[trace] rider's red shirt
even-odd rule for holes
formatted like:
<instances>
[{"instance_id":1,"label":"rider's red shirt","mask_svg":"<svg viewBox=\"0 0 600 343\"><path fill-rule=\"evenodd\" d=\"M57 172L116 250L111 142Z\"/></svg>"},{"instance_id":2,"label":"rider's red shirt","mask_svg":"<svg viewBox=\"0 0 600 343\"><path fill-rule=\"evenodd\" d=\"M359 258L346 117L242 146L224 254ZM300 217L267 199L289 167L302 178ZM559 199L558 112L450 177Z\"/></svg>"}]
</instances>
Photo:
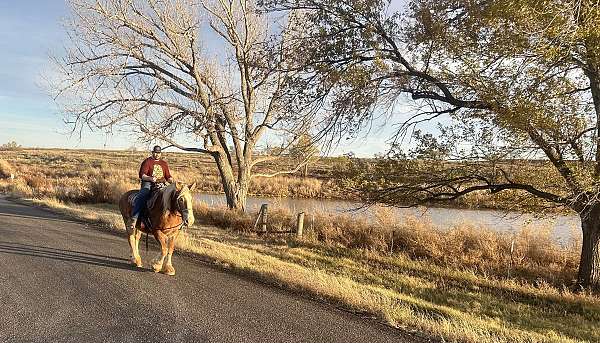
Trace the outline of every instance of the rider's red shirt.
<instances>
[{"instance_id":1,"label":"rider's red shirt","mask_svg":"<svg viewBox=\"0 0 600 343\"><path fill-rule=\"evenodd\" d=\"M157 160L156 161L153 157L149 157L143 161L140 167L139 174L140 180L143 174L149 176L153 176L160 180L162 178L167 179L171 178L171 176L167 162L161 159Z\"/></svg>"}]
</instances>

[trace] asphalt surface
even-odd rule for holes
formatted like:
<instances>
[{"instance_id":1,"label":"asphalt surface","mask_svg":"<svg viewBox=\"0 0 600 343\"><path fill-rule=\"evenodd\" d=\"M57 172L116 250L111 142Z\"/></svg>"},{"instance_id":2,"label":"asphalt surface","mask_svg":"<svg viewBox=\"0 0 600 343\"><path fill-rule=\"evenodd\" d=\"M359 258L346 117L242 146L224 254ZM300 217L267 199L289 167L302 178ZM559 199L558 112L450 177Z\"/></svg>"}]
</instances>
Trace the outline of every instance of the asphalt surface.
<instances>
[{"instance_id":1,"label":"asphalt surface","mask_svg":"<svg viewBox=\"0 0 600 343\"><path fill-rule=\"evenodd\" d=\"M36 208L16 204L0 198L0 342L262 342L370 342L410 342L412 338L400 331L337 309L332 306L298 296L218 269L188 256L175 255L172 259L178 274L173 277L154 273L148 269L135 269L128 264L128 246L124 235L120 237ZM141 248L145 267L158 250L152 245L148 254Z\"/></svg>"}]
</instances>

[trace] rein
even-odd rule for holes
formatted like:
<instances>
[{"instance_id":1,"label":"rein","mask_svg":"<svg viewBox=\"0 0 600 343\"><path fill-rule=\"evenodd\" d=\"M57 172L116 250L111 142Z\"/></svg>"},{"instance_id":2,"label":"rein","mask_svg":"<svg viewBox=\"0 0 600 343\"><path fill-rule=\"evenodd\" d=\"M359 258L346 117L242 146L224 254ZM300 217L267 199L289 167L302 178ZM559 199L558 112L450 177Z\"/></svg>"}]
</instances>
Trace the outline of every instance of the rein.
<instances>
[{"instance_id":1,"label":"rein","mask_svg":"<svg viewBox=\"0 0 600 343\"><path fill-rule=\"evenodd\" d=\"M176 198L175 205L176 209L175 214L177 216L181 218L183 218L182 219L181 223L170 227L164 228L161 230L167 230L171 229L176 228L181 231L182 227L184 227L184 223L183 216L181 212L182 211L179 206L179 203ZM146 233L146 237L145 241L146 247L146 251L148 251L148 230ZM168 211L171 212L170 208ZM137 227L136 230L137 232Z\"/></svg>"}]
</instances>

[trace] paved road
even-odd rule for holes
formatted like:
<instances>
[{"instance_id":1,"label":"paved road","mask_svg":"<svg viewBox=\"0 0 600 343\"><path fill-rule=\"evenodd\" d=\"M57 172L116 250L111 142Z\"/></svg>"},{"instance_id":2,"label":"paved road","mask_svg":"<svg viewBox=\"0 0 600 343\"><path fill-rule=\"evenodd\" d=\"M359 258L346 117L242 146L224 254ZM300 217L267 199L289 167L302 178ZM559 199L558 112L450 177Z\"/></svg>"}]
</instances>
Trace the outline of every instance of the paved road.
<instances>
[{"instance_id":1,"label":"paved road","mask_svg":"<svg viewBox=\"0 0 600 343\"><path fill-rule=\"evenodd\" d=\"M0 342L262 342L408 342L407 336L398 331L320 303L224 272L186 256L174 256L178 275L171 277L145 270L135 270L128 265L126 239L36 208L16 204L0 199ZM145 262L157 253L152 246L151 251L143 256Z\"/></svg>"}]
</instances>

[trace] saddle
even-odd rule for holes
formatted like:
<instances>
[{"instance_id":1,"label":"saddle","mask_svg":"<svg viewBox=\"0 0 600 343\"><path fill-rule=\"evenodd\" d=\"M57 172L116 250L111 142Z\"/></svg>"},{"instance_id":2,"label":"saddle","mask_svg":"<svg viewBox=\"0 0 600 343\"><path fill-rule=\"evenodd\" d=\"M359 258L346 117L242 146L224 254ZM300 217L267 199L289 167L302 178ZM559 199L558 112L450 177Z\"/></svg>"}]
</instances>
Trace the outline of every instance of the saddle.
<instances>
[{"instance_id":1,"label":"saddle","mask_svg":"<svg viewBox=\"0 0 600 343\"><path fill-rule=\"evenodd\" d=\"M135 225L136 228L147 228L151 230L153 226L150 216L150 209L153 208L155 203L162 191L167 185L164 183L154 183L151 188L151 192L146 204L142 209ZM131 205L135 203L135 197L137 197L137 192L130 200Z\"/></svg>"}]
</instances>

